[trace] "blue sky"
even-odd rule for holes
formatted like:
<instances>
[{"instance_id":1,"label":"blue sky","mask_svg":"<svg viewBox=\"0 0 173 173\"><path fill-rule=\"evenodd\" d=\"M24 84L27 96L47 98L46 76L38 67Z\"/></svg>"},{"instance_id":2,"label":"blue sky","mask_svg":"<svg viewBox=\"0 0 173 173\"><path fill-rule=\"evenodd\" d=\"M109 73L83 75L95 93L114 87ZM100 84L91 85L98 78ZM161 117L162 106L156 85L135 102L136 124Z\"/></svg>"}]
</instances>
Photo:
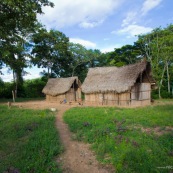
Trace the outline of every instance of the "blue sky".
<instances>
[{"instance_id":1,"label":"blue sky","mask_svg":"<svg viewBox=\"0 0 173 173\"><path fill-rule=\"evenodd\" d=\"M114 49L122 46L128 44L134 44L132 43L138 39L135 35L146 33L157 27L165 27L169 24L173 23L173 9L172 11L173 4L173 0L104 0L106 1L96 0L51 0L55 4L55 8L46 7L45 6L43 10L45 14L37 17L39 21L44 24L47 29L55 29L60 31L64 33L69 38L71 42L79 43L85 46L86 48L99 49L103 52L113 51ZM31 74L24 78L27 79L39 77L39 73L41 69L34 68L32 69L25 69ZM6 69L3 69L3 72L7 75L0 76L4 81L8 81L12 79L12 74L6 74Z\"/></svg>"}]
</instances>

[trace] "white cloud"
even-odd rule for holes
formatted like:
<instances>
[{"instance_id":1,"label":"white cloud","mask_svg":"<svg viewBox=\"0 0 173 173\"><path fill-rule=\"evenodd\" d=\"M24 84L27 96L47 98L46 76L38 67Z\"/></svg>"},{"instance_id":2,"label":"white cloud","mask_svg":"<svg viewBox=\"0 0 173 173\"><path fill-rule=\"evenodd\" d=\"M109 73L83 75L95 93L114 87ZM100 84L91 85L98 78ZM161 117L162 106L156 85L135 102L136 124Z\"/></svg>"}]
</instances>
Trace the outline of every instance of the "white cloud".
<instances>
[{"instance_id":1,"label":"white cloud","mask_svg":"<svg viewBox=\"0 0 173 173\"><path fill-rule=\"evenodd\" d=\"M99 20L101 21L93 22L87 22L85 21L79 24L80 27L85 28L93 28L103 23L103 20Z\"/></svg>"},{"instance_id":2,"label":"white cloud","mask_svg":"<svg viewBox=\"0 0 173 173\"><path fill-rule=\"evenodd\" d=\"M119 34L127 34L132 37L136 35L143 34L149 32L153 31L152 30L152 28L148 27L146 27L138 25L129 25L123 28L118 31L114 31L111 33L115 33L115 32Z\"/></svg>"},{"instance_id":3,"label":"white cloud","mask_svg":"<svg viewBox=\"0 0 173 173\"><path fill-rule=\"evenodd\" d=\"M37 73L32 74L34 73L30 74L29 74L25 76L24 77L25 80L31 79L40 78L40 74L39 73L35 74Z\"/></svg>"},{"instance_id":4,"label":"white cloud","mask_svg":"<svg viewBox=\"0 0 173 173\"><path fill-rule=\"evenodd\" d=\"M131 22L131 24L135 24L136 23L135 20L137 13L136 11L131 12L133 11L129 12L128 11L126 18L123 20L122 25L123 27L130 24Z\"/></svg>"},{"instance_id":5,"label":"white cloud","mask_svg":"<svg viewBox=\"0 0 173 173\"><path fill-rule=\"evenodd\" d=\"M13 77L12 72L11 73L7 67L3 67L1 70L1 71L3 74L4 75L0 75L0 77L3 81L8 82L12 81Z\"/></svg>"},{"instance_id":6,"label":"white cloud","mask_svg":"<svg viewBox=\"0 0 173 173\"><path fill-rule=\"evenodd\" d=\"M162 0L145 0L145 3L144 1L141 11L143 16L144 15L148 13L148 12L160 4Z\"/></svg>"},{"instance_id":7,"label":"white cloud","mask_svg":"<svg viewBox=\"0 0 173 173\"><path fill-rule=\"evenodd\" d=\"M127 37L125 38L130 38L135 36L136 35L143 34L152 31L152 28L150 27L145 27L138 24L139 22L142 23L142 16L146 15L148 12L160 4L162 0L145 0L142 5L137 5L139 6L132 11L127 12L126 16L122 22L121 27L123 27L119 30L117 31L113 31L110 33L115 34L127 34Z\"/></svg>"},{"instance_id":8,"label":"white cloud","mask_svg":"<svg viewBox=\"0 0 173 173\"><path fill-rule=\"evenodd\" d=\"M43 10L45 14L38 17L44 25L46 25L49 29L52 28L57 28L55 29L61 28L66 26L79 25L82 27L94 27L102 23L105 19L108 16L114 12L124 0L121 1L117 0L108 0L104 1L96 0L74 0L76 1L68 0L53 0L51 1L55 4L55 8L45 7L44 6Z\"/></svg>"},{"instance_id":9,"label":"white cloud","mask_svg":"<svg viewBox=\"0 0 173 173\"><path fill-rule=\"evenodd\" d=\"M30 79L39 78L40 76L40 74L39 73L45 69L41 68L38 68L33 66L32 68L27 68L24 70L28 72L29 70L29 73L23 77L25 80ZM7 67L6 67L1 70L4 75L0 75L0 79L1 77L3 81L6 82L12 82L13 78L12 72L9 73L9 71Z\"/></svg>"},{"instance_id":10,"label":"white cloud","mask_svg":"<svg viewBox=\"0 0 173 173\"><path fill-rule=\"evenodd\" d=\"M100 49L101 52L104 53L114 51L115 48L119 48L123 46L120 44L116 44L114 45L113 45L106 47Z\"/></svg>"},{"instance_id":11,"label":"white cloud","mask_svg":"<svg viewBox=\"0 0 173 173\"><path fill-rule=\"evenodd\" d=\"M90 41L81 39L79 38L70 38L70 42L77 43L78 43L86 47L87 48L96 48L96 44Z\"/></svg>"},{"instance_id":12,"label":"white cloud","mask_svg":"<svg viewBox=\"0 0 173 173\"><path fill-rule=\"evenodd\" d=\"M3 74L5 75L0 75L0 78L5 82L11 82L13 79L13 75L11 74Z\"/></svg>"}]
</instances>

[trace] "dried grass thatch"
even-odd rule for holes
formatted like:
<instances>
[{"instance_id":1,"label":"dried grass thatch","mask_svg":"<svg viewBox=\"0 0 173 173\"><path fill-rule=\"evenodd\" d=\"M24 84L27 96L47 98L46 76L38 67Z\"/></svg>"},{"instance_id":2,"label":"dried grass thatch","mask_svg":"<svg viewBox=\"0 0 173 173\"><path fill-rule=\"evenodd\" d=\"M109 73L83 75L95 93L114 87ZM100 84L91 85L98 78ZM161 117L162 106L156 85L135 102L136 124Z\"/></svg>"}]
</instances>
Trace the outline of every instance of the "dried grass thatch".
<instances>
[{"instance_id":1,"label":"dried grass thatch","mask_svg":"<svg viewBox=\"0 0 173 173\"><path fill-rule=\"evenodd\" d=\"M121 67L102 67L90 68L88 72L87 76L82 86L82 91L87 94L91 93L108 92L114 92L121 93L130 90L131 88L134 84L139 76L145 72L147 73L148 78L150 78L149 80L153 82L153 79L151 75L151 68L149 63L145 61L143 61L141 62Z\"/></svg>"},{"instance_id":2,"label":"dried grass thatch","mask_svg":"<svg viewBox=\"0 0 173 173\"><path fill-rule=\"evenodd\" d=\"M76 81L76 83L80 88L81 84L78 78L79 77L69 77L67 78L50 78L47 83L45 87L43 88L42 92L47 95L55 96L66 93L71 88L73 83Z\"/></svg>"}]
</instances>

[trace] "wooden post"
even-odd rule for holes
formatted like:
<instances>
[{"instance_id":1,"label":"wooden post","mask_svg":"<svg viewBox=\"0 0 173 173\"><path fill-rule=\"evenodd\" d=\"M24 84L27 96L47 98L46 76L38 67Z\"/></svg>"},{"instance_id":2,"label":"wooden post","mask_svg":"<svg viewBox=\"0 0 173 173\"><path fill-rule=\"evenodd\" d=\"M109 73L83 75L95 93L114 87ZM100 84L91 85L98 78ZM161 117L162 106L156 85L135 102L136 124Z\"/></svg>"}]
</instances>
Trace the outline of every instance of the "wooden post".
<instances>
[{"instance_id":1,"label":"wooden post","mask_svg":"<svg viewBox=\"0 0 173 173\"><path fill-rule=\"evenodd\" d=\"M8 102L7 105L10 110L11 107L11 102Z\"/></svg>"},{"instance_id":2,"label":"wooden post","mask_svg":"<svg viewBox=\"0 0 173 173\"><path fill-rule=\"evenodd\" d=\"M15 102L15 94L13 90L12 90L13 102Z\"/></svg>"}]
</instances>

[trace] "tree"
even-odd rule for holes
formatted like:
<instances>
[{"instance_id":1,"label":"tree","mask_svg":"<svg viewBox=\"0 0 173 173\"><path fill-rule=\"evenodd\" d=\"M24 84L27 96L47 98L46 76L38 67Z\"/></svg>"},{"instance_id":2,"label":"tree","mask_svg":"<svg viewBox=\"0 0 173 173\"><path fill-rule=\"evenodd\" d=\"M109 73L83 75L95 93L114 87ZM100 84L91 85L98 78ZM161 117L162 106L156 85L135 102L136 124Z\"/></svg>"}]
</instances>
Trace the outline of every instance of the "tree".
<instances>
[{"instance_id":1,"label":"tree","mask_svg":"<svg viewBox=\"0 0 173 173\"><path fill-rule=\"evenodd\" d=\"M39 25L37 19L37 14L42 14L42 6L49 6L53 7L53 3L52 3L47 0L15 0L17 1L11 0L2 0L0 4L0 69L2 65L2 64L6 64L13 72L14 81L16 85L15 89L17 92L19 84L21 84L22 86L23 80L22 75L24 67L28 66L27 65L26 54L26 44L28 37L29 34L36 31Z\"/></svg>"},{"instance_id":2,"label":"tree","mask_svg":"<svg viewBox=\"0 0 173 173\"><path fill-rule=\"evenodd\" d=\"M42 6L49 6L53 7L54 5L53 3L48 1L49 0L14 0L1 0L0 7L0 24L1 22L0 29L0 40L5 40L9 42L13 43L14 39L15 36L19 36L20 35L27 30L34 30L35 27L37 23L37 14L41 14L43 13L42 8Z\"/></svg>"},{"instance_id":3,"label":"tree","mask_svg":"<svg viewBox=\"0 0 173 173\"><path fill-rule=\"evenodd\" d=\"M3 47L2 55L2 59L3 63L5 63L7 67L9 67L13 74L13 79L15 88L13 89L16 93L16 97L17 95L17 90L22 88L24 71L24 68L27 67L27 61L28 61L26 57L28 57L29 54L27 48L25 39L20 36L16 42L10 45L3 42L3 44L2 49Z\"/></svg>"},{"instance_id":4,"label":"tree","mask_svg":"<svg viewBox=\"0 0 173 173\"><path fill-rule=\"evenodd\" d=\"M54 30L46 31L46 29L42 28L36 33L32 36L33 46L32 54L33 56L32 63L40 68L47 68L48 79L52 73L53 72L57 74L58 75L60 75L63 70L63 66L68 63L69 54L68 49L68 45L69 39L61 32Z\"/></svg>"},{"instance_id":5,"label":"tree","mask_svg":"<svg viewBox=\"0 0 173 173\"><path fill-rule=\"evenodd\" d=\"M158 87L159 94L159 98L161 98L161 90L163 86L163 82L164 84L167 80L167 89L170 94L170 82L171 84L170 75L170 70L168 70L172 67L173 59L173 50L172 46L173 42L173 25L170 25L166 28L158 28L154 29L151 33L139 36L138 39L137 43L141 45L142 54L146 57L151 64L153 70L154 78L156 79ZM165 81L165 71L167 75L166 74L166 79Z\"/></svg>"},{"instance_id":6,"label":"tree","mask_svg":"<svg viewBox=\"0 0 173 173\"><path fill-rule=\"evenodd\" d=\"M140 50L136 44L132 45L127 45L123 46L120 48L115 48L115 50L113 52L109 53L107 62L109 65L118 66L118 67L126 65L135 63L140 56L139 57L140 53Z\"/></svg>"},{"instance_id":7,"label":"tree","mask_svg":"<svg viewBox=\"0 0 173 173\"><path fill-rule=\"evenodd\" d=\"M90 49L88 50L87 51L87 56L89 60L88 65L88 67L95 67L100 66L99 62L100 64L100 58L101 54L102 54L100 50L96 49Z\"/></svg>"},{"instance_id":8,"label":"tree","mask_svg":"<svg viewBox=\"0 0 173 173\"><path fill-rule=\"evenodd\" d=\"M83 46L80 44L73 43L69 43L69 49L71 57L71 58L69 62L69 70L71 71L71 75L69 76L73 76L75 75L79 76L80 80L83 81L86 76L87 70L90 67L94 67L98 64L98 60L97 59L101 54L101 52L99 50L95 49L87 49Z\"/></svg>"}]
</instances>

